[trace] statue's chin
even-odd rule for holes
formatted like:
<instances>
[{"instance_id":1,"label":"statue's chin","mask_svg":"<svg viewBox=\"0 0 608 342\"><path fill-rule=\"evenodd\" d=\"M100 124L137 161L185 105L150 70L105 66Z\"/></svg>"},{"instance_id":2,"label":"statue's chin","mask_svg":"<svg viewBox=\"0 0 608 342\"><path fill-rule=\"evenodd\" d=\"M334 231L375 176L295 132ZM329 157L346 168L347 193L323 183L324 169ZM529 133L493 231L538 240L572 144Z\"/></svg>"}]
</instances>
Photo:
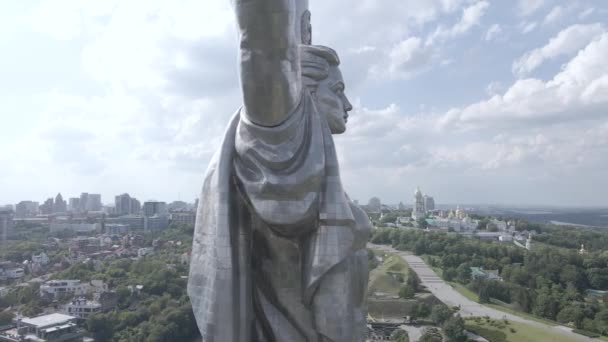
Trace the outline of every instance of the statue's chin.
<instances>
[{"instance_id":1,"label":"statue's chin","mask_svg":"<svg viewBox=\"0 0 608 342\"><path fill-rule=\"evenodd\" d=\"M332 127L331 129L331 133L334 134L341 134L345 132L346 131L346 127L344 126L342 127Z\"/></svg>"}]
</instances>

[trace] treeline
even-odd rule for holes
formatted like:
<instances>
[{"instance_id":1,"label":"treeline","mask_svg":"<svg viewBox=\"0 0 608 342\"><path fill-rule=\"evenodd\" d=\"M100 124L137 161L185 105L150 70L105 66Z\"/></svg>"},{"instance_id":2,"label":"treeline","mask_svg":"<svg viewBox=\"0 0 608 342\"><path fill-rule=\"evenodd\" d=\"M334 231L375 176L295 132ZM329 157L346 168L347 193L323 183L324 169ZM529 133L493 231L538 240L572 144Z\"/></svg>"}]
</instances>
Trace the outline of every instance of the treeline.
<instances>
[{"instance_id":1,"label":"treeline","mask_svg":"<svg viewBox=\"0 0 608 342\"><path fill-rule=\"evenodd\" d=\"M428 259L432 266L442 267L445 280L462 283L477 293L481 302L487 302L493 298L516 307L525 312L566 324L571 324L576 328L608 335L608 297L597 300L590 299L586 294L587 289L608 290L608 255L604 253L591 253L579 256L577 249L542 247L530 252L517 246L477 240L454 234L413 230L379 229L373 235L372 242L382 244L390 244L397 249L413 251L416 255L430 255ZM504 282L471 278L470 267L481 267L487 270L498 270ZM551 234L557 234L556 239L560 239L561 230L556 230Z\"/></svg>"}]
</instances>

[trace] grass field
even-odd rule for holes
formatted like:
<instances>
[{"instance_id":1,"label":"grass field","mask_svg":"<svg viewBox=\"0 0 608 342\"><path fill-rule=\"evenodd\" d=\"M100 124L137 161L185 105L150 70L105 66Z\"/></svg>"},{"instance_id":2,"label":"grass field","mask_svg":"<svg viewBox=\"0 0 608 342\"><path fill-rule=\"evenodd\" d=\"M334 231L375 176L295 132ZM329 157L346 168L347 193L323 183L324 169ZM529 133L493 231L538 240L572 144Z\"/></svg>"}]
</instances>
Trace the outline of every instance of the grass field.
<instances>
[{"instance_id":1,"label":"grass field","mask_svg":"<svg viewBox=\"0 0 608 342\"><path fill-rule=\"evenodd\" d=\"M398 295L402 283L396 279L395 275L402 275L404 283L406 281L409 269L405 261L400 257L390 253L386 253L376 250L374 250L377 256L381 256L384 258L384 262L375 269L370 272L369 281L369 293L380 292L394 295Z\"/></svg>"},{"instance_id":2,"label":"grass field","mask_svg":"<svg viewBox=\"0 0 608 342\"><path fill-rule=\"evenodd\" d=\"M478 320L468 319L465 321L467 330L475 333L493 342L569 342L577 340L571 338L552 331L522 323L510 321L496 320L487 320L480 317Z\"/></svg>"}]
</instances>

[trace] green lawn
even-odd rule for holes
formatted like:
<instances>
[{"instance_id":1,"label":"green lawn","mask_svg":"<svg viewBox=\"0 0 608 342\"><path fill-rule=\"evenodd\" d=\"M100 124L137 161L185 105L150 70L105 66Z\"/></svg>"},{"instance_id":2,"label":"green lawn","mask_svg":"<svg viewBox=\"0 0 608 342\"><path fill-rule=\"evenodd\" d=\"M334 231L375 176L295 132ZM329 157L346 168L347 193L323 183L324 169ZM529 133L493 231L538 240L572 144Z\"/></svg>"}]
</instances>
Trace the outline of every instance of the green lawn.
<instances>
[{"instance_id":1,"label":"green lawn","mask_svg":"<svg viewBox=\"0 0 608 342\"><path fill-rule=\"evenodd\" d=\"M493 342L542 342L546 341L551 342L571 342L576 340L553 331L517 322L509 321L507 325L503 320L488 320L482 318L477 321L470 319L465 320L467 329Z\"/></svg>"},{"instance_id":2,"label":"green lawn","mask_svg":"<svg viewBox=\"0 0 608 342\"><path fill-rule=\"evenodd\" d=\"M403 277L404 283L407 279L407 276L409 272L409 269L405 261L400 257L394 254L382 252L383 251L374 250L377 256L381 256L384 258L384 262L375 269L370 272L369 281L369 293L380 292L386 293L394 295L398 295L402 283L396 280L393 275L399 274Z\"/></svg>"},{"instance_id":3,"label":"green lawn","mask_svg":"<svg viewBox=\"0 0 608 342\"><path fill-rule=\"evenodd\" d=\"M478 302L478 295L472 291L467 288L463 285L456 282L446 282L451 286L455 289L455 290L468 299L474 301L474 302Z\"/></svg>"},{"instance_id":4,"label":"green lawn","mask_svg":"<svg viewBox=\"0 0 608 342\"><path fill-rule=\"evenodd\" d=\"M553 326L558 325L559 323L549 320L537 317L533 315L522 312L508 306L508 304L492 299L492 303L488 303L484 304L484 305L500 311L508 313L527 319L535 321L541 323ZM478 303L478 295L463 285L455 282L448 282L455 290L468 299Z\"/></svg>"}]
</instances>

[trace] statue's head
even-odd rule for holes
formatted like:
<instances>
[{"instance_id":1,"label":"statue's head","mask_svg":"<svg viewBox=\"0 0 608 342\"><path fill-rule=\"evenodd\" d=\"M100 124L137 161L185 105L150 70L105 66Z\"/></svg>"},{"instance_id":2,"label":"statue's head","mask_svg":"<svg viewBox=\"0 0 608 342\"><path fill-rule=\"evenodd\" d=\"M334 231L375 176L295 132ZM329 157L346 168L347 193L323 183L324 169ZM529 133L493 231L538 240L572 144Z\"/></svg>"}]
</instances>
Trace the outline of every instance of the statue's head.
<instances>
[{"instance_id":1,"label":"statue's head","mask_svg":"<svg viewBox=\"0 0 608 342\"><path fill-rule=\"evenodd\" d=\"M340 61L336 52L332 49L324 46L310 45L300 45L300 51L302 70L302 76L303 83L309 90L313 96L317 108L321 114L325 116L332 134L342 134L346 129L346 125L348 117L348 112L352 110L352 106L344 92L345 86L343 78L339 67Z\"/></svg>"}]
</instances>

